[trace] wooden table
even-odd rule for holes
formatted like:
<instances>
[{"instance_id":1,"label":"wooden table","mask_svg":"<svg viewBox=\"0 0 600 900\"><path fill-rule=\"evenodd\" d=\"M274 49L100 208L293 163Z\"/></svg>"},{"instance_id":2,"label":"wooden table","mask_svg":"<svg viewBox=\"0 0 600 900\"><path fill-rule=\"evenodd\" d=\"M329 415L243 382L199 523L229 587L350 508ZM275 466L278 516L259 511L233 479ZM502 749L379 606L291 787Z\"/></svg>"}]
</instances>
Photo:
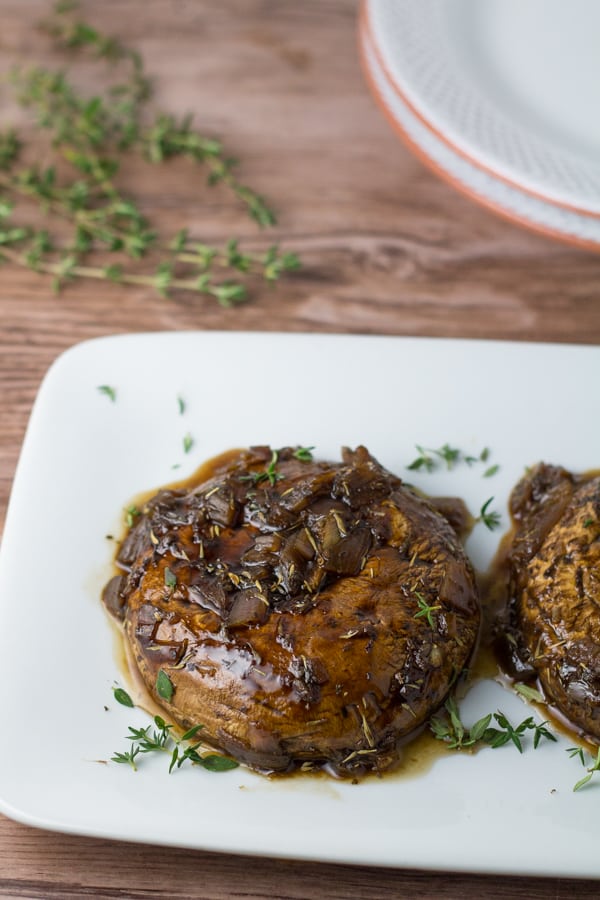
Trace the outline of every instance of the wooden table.
<instances>
[{"instance_id":1,"label":"wooden table","mask_svg":"<svg viewBox=\"0 0 600 900\"><path fill-rule=\"evenodd\" d=\"M97 335L144 330L213 329L350 332L594 343L600 341L600 258L522 231L472 204L430 174L398 142L368 94L356 57L356 0L194 0L105 0L101 2L84 4L96 25L117 32L141 50L156 78L157 102L177 114L191 111L207 132L220 136L241 160L244 179L269 198L279 211L279 225L270 235L259 234L235 201L221 187L208 190L186 163L169 165L160 177L146 167L126 167L123 182L151 217L172 233L187 224L196 238L216 242L236 234L260 248L277 239L303 256L303 272L280 282L273 290L258 290L248 303L231 311L191 294L162 299L149 290L108 284L76 284L55 297L45 277L6 265L0 272L0 520L2 524L25 426L42 376L54 358L72 344ZM451 897L598 898L598 883L395 871L259 859L132 845L40 832L0 817L0 896L5 897L223 898L228 897L430 898ZM4 63L37 61L55 65L58 59L32 25L48 8L41 0L0 0L0 46ZM2 96L2 125L24 119L7 89ZM83 67L82 85L93 86L93 70Z\"/></svg>"}]
</instances>

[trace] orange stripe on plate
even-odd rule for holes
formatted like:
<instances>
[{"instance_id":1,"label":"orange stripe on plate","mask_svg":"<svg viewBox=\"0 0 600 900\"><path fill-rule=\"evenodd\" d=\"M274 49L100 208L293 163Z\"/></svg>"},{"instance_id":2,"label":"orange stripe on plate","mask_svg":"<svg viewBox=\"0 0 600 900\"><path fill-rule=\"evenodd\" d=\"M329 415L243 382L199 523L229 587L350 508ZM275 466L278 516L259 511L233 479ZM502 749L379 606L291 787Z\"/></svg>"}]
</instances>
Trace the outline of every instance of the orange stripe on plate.
<instances>
[{"instance_id":1,"label":"orange stripe on plate","mask_svg":"<svg viewBox=\"0 0 600 900\"><path fill-rule=\"evenodd\" d=\"M600 213L581 208L549 197L525 186L496 171L451 141L445 133L441 131L423 115L402 89L383 56L377 42L368 8L368 0L361 0L361 6L359 16L359 28L362 33L367 35L370 46L389 84L412 113L425 127L454 152L481 170L508 185L535 198L555 206L595 219L600 219Z\"/></svg>"}]
</instances>

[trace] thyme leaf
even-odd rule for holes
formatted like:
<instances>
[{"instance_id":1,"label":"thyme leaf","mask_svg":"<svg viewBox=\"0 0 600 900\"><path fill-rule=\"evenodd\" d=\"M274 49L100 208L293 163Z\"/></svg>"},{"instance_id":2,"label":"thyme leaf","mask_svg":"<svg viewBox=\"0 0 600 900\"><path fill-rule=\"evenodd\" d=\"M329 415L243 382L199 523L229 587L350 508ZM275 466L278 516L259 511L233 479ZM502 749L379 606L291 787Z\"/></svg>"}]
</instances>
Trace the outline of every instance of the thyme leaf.
<instances>
[{"instance_id":1,"label":"thyme leaf","mask_svg":"<svg viewBox=\"0 0 600 900\"><path fill-rule=\"evenodd\" d=\"M156 679L156 689L158 696L167 701L171 701L174 691L174 687L169 677L163 669L160 669Z\"/></svg>"},{"instance_id":2,"label":"thyme leaf","mask_svg":"<svg viewBox=\"0 0 600 900\"><path fill-rule=\"evenodd\" d=\"M99 393L103 394L109 398L112 403L116 402L117 393L115 388L109 385L100 385L97 389Z\"/></svg>"},{"instance_id":3,"label":"thyme leaf","mask_svg":"<svg viewBox=\"0 0 600 900\"><path fill-rule=\"evenodd\" d=\"M122 705L132 708L134 707L133 701L129 694L123 689L119 687L113 687L112 689L115 700Z\"/></svg>"},{"instance_id":4,"label":"thyme leaf","mask_svg":"<svg viewBox=\"0 0 600 900\"><path fill-rule=\"evenodd\" d=\"M445 742L449 749L460 750L475 747L482 744L496 749L509 743L513 744L519 753L523 753L523 738L526 733L533 732L532 742L533 748L537 749L542 739L556 741L556 737L547 727L547 722L538 723L530 716L514 727L505 714L499 711L493 714L489 713L469 727L463 725L456 702L453 698L448 698L442 713L432 717L429 724L434 737ZM495 725L491 724L493 719Z\"/></svg>"}]
</instances>

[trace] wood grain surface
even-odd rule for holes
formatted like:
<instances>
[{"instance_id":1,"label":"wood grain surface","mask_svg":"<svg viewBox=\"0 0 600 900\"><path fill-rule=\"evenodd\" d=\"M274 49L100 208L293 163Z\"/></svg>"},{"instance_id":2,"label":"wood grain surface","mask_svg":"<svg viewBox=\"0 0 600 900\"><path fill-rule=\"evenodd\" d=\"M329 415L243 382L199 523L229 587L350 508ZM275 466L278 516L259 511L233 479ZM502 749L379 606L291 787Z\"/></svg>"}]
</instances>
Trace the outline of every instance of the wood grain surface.
<instances>
[{"instance_id":1,"label":"wood grain surface","mask_svg":"<svg viewBox=\"0 0 600 900\"><path fill-rule=\"evenodd\" d=\"M276 241L301 255L304 269L270 290L257 286L248 304L230 311L190 294L162 299L149 290L100 284L75 284L56 297L44 277L8 266L0 268L0 527L4 517L21 442L36 391L48 366L62 350L88 337L141 330L201 329L352 332L592 343L600 341L600 257L528 233L475 206L432 175L401 146L368 94L357 60L355 0L157 0L90 0L82 5L89 19L138 47L154 75L157 104L175 113L191 112L209 135L220 136L241 162L241 175L278 209L280 223L269 235L259 232L224 188L206 188L203 173L182 162L167 165L161 175L143 165L126 164L120 182L167 234L187 225L195 237L208 242L238 236L256 249ZM600 885L594 882L454 875L276 861L122 844L37 831L0 817L0 897L255 898L589 898L600 896ZM3 69L16 62L60 65L61 59L33 26L49 9L42 0L0 0L0 49ZM39 138L6 86L2 88L0 125L19 124L35 149ZM96 69L82 66L80 84L93 90Z\"/></svg>"}]
</instances>

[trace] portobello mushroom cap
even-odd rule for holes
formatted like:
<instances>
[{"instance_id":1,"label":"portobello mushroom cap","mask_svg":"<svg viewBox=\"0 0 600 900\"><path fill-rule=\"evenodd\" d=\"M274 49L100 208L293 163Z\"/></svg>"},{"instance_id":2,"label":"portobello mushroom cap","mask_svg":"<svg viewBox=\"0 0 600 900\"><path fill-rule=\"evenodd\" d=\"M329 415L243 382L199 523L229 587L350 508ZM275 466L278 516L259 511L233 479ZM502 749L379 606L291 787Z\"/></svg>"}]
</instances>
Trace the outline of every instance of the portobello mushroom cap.
<instances>
[{"instance_id":1,"label":"portobello mushroom cap","mask_svg":"<svg viewBox=\"0 0 600 900\"><path fill-rule=\"evenodd\" d=\"M123 621L125 638L150 694L184 730L201 723L203 740L249 766L269 773L323 765L336 774L356 775L369 770L382 770L397 762L400 745L417 734L446 699L454 681L468 664L478 638L480 611L474 575L456 532L435 506L381 467L364 447L343 451L341 463L317 462L303 449L255 447L222 456L209 475L191 486L160 491L145 506L123 542L117 561L125 573L108 583L103 599L111 612ZM162 670L173 687L172 697L159 696L155 685Z\"/></svg>"},{"instance_id":2,"label":"portobello mushroom cap","mask_svg":"<svg viewBox=\"0 0 600 900\"><path fill-rule=\"evenodd\" d=\"M597 741L600 737L600 477L577 476L560 467L540 463L519 482L511 496L510 506L515 526L515 531L508 557L509 575L509 609L508 638L512 651L512 675L523 680L537 679L547 699L580 733Z\"/></svg>"}]
</instances>

